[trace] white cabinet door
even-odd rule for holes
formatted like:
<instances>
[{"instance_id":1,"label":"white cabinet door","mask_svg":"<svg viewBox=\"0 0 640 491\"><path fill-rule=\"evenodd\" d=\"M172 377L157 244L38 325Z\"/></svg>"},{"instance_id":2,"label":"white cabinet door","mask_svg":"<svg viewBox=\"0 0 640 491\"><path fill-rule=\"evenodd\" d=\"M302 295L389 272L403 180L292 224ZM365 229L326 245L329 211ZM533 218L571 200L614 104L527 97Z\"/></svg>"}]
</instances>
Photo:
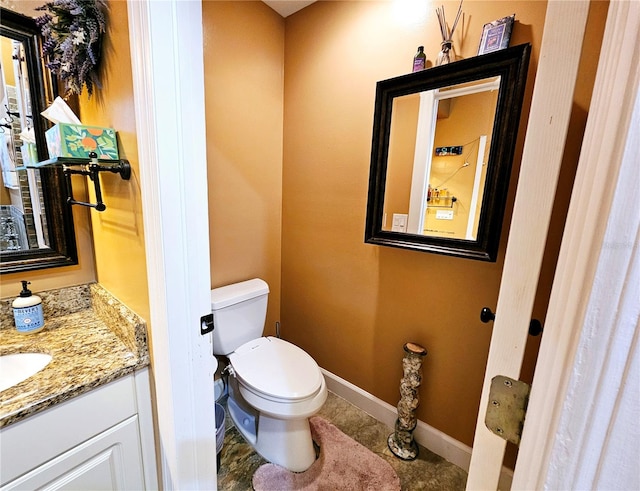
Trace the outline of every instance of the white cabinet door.
<instances>
[{"instance_id":1,"label":"white cabinet door","mask_svg":"<svg viewBox=\"0 0 640 491\"><path fill-rule=\"evenodd\" d=\"M30 416L22 420L0 429L0 485L12 482L37 467L92 439L136 414L136 391L133 376L129 375L66 401L56 404L42 412Z\"/></svg>"},{"instance_id":2,"label":"white cabinet door","mask_svg":"<svg viewBox=\"0 0 640 491\"><path fill-rule=\"evenodd\" d=\"M54 490L140 490L145 489L142 467L138 429L138 416L132 416L126 420L34 469L2 487L2 491L31 489Z\"/></svg>"}]
</instances>

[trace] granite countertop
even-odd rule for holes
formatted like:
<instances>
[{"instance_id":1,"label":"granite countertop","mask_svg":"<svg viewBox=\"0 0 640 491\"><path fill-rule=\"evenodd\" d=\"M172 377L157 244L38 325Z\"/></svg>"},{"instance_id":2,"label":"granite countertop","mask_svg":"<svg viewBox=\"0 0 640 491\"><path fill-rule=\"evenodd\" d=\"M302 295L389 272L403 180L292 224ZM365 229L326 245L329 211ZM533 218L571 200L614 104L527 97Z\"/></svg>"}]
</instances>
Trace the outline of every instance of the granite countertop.
<instances>
[{"instance_id":1,"label":"granite countertop","mask_svg":"<svg viewBox=\"0 0 640 491\"><path fill-rule=\"evenodd\" d=\"M45 368L33 376L10 388L0 392L0 428L19 421L24 418L126 375L149 364L145 322L98 284L92 284L45 292L33 292L42 298L46 326L42 331L32 334L20 334L14 328L11 306L12 299L0 300L0 355L23 352L38 352L51 354L52 360Z\"/></svg>"}]
</instances>

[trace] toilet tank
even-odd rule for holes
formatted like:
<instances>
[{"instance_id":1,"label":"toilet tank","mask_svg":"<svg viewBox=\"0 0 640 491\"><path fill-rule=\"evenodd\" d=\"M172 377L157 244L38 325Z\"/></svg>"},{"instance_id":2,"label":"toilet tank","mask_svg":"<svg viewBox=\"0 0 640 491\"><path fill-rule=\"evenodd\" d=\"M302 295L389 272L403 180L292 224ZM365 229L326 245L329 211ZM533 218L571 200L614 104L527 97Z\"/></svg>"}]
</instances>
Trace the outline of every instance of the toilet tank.
<instances>
[{"instance_id":1,"label":"toilet tank","mask_svg":"<svg viewBox=\"0 0 640 491\"><path fill-rule=\"evenodd\" d=\"M266 315L269 289L266 282L257 278L217 288L211 290L211 306L214 319L213 342L213 353L217 355L228 355L244 343L262 336Z\"/></svg>"}]
</instances>

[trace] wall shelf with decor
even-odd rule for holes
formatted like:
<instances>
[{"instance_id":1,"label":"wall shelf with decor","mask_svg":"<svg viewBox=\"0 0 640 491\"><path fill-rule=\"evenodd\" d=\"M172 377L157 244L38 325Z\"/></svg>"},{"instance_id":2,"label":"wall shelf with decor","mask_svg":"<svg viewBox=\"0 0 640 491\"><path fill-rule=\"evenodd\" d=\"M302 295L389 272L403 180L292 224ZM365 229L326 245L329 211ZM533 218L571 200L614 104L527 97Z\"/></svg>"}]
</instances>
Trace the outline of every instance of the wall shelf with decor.
<instances>
[{"instance_id":1,"label":"wall shelf with decor","mask_svg":"<svg viewBox=\"0 0 640 491\"><path fill-rule=\"evenodd\" d=\"M120 175L123 180L129 180L131 176L131 167L129 161L122 159L118 160L102 159L98 159L96 152L91 152L88 158L57 157L44 161L29 164L15 170L34 169L38 169L43 167L54 166L62 167L65 179L67 202L72 205L79 205L94 208L98 211L102 211L106 210L106 206L103 201L100 182L100 172L108 172ZM71 181L71 176L75 174L87 176L93 181L96 198L96 203L90 203L75 200L73 196Z\"/></svg>"}]
</instances>

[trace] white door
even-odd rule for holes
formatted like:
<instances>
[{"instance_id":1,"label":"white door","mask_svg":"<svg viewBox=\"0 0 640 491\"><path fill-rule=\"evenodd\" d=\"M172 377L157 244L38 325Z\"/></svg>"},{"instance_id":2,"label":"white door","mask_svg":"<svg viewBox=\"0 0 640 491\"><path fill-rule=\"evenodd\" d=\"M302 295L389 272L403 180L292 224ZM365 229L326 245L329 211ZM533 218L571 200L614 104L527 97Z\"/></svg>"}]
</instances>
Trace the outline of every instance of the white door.
<instances>
[{"instance_id":1,"label":"white door","mask_svg":"<svg viewBox=\"0 0 640 491\"><path fill-rule=\"evenodd\" d=\"M213 377L215 369L210 334L200 335L200 317L210 312L210 272L203 59L202 10L201 1L157 0L127 1L140 167L152 332L152 360L160 455L162 489L216 490L216 446Z\"/></svg>"},{"instance_id":2,"label":"white door","mask_svg":"<svg viewBox=\"0 0 640 491\"><path fill-rule=\"evenodd\" d=\"M484 423L492 378L501 375L515 379L519 378L546 240L571 110L578 66L582 48L582 42L589 6L589 0L570 2L550 0L547 7L544 30L515 203L502 277L475 433L467 486L468 490L482 490L497 489L503 460L506 441L489 430Z\"/></svg>"},{"instance_id":3,"label":"white door","mask_svg":"<svg viewBox=\"0 0 640 491\"><path fill-rule=\"evenodd\" d=\"M626 232L612 204L613 196L629 205L636 189L616 179L625 159L624 150L634 138L630 123L635 100L639 97L640 71L637 64L639 48L640 5L633 2L611 2L593 96L556 274L513 481L513 489L558 489L557 483L562 482L562 488L592 488L597 479L591 475L607 457L596 439L580 438L570 460L572 471L562 463L549 470L553 447L560 418L571 419L571 404L565 405L568 381L578 364L574 357L587 309L610 312L611 326L600 326L611 331L611 339L618 331L615 305L621 296L612 297L613 302L596 298L586 305L600 254L610 248L604 240L604 227L614 216L618 223L616 237L622 237ZM496 489L505 443L484 426L490 379L499 374L518 379L531 305L537 277L539 244L528 248L517 239L530 241L545 237L548 214L540 183L556 182L556 164L552 154L563 147L560 140L552 138L555 131L562 135L575 76L574 66L579 56L589 2L549 2L534 97L523 157L523 164L498 305L477 425L467 489ZM616 404L612 397L592 393L586 396L578 394L584 406L599 406L602 398L612 399L610 406ZM534 224L526 219L526 213L543 217L532 221L545 228L532 233ZM625 283L625 273L607 282L608 288ZM597 456L581 464L578 455ZM544 172L535 172L541 161L547 163ZM630 247L613 256L628 256ZM631 288L621 288L622 296L631 294ZM606 353L609 344L602 343L600 350ZM606 429L609 419L596 425ZM606 259L613 254L609 250L601 256ZM549 175L549 167L553 162L554 170ZM619 51L623 44L629 51Z\"/></svg>"},{"instance_id":4,"label":"white door","mask_svg":"<svg viewBox=\"0 0 640 491\"><path fill-rule=\"evenodd\" d=\"M640 431L637 424L640 395L638 360L640 332L640 198L638 194L640 139L640 2L611 2L586 129L551 296L521 443L513 481L513 489L640 489Z\"/></svg>"}]
</instances>

